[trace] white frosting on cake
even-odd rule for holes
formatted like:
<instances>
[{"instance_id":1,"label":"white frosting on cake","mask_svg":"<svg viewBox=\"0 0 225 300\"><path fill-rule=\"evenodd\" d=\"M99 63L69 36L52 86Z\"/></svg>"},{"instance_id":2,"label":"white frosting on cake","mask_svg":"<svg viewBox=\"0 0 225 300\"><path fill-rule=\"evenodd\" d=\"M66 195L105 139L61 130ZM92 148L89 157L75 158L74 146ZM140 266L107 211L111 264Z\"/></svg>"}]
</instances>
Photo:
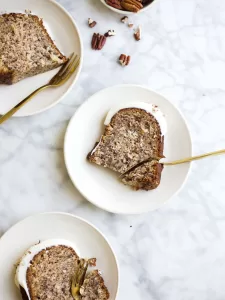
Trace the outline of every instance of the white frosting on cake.
<instances>
[{"instance_id":1,"label":"white frosting on cake","mask_svg":"<svg viewBox=\"0 0 225 300\"><path fill-rule=\"evenodd\" d=\"M152 104L144 102L130 102L126 103L123 103L114 107L111 108L107 115L105 120L104 125L109 125L113 116L117 113L122 109L129 108L137 108L142 109L149 113L153 115L159 124L161 130L161 134L164 135L166 134L167 130L167 124L165 116L162 112L157 105Z\"/></svg>"},{"instance_id":2,"label":"white frosting on cake","mask_svg":"<svg viewBox=\"0 0 225 300\"><path fill-rule=\"evenodd\" d=\"M39 243L29 248L23 256L16 270L15 281L16 284L18 288L22 287L25 291L29 299L30 300L29 289L28 289L26 277L28 268L30 267L30 264L36 254L47 248L54 246L61 246L59 245L70 247L78 254L76 250L75 249L75 245L69 241L61 239L50 239Z\"/></svg>"}]
</instances>

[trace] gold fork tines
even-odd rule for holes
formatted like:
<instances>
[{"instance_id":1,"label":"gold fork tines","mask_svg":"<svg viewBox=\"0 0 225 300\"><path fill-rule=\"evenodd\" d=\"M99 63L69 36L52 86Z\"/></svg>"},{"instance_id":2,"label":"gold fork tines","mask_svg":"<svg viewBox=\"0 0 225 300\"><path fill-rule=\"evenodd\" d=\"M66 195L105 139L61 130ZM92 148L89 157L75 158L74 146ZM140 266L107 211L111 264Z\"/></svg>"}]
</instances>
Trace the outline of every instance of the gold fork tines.
<instances>
[{"instance_id":1,"label":"gold fork tines","mask_svg":"<svg viewBox=\"0 0 225 300\"><path fill-rule=\"evenodd\" d=\"M27 103L36 95L40 92L48 88L53 87L51 88L62 86L65 82L69 81L68 80L77 69L80 63L80 59L77 54L76 56L73 52L67 62L63 65L55 76L50 80L48 84L45 85L40 87L29 95L15 106L7 112L7 113L0 117L0 124L1 124L7 120L13 115L22 107Z\"/></svg>"},{"instance_id":2,"label":"gold fork tines","mask_svg":"<svg viewBox=\"0 0 225 300\"><path fill-rule=\"evenodd\" d=\"M80 300L81 296L80 295L80 289L83 284L88 267L89 261L84 259L80 259L78 262L77 268L75 273L73 277L72 278L71 289L71 293L74 299L75 300Z\"/></svg>"},{"instance_id":3,"label":"gold fork tines","mask_svg":"<svg viewBox=\"0 0 225 300\"><path fill-rule=\"evenodd\" d=\"M65 82L65 78L67 80L68 75L70 77L76 69L78 66L80 62L80 60L76 54L75 56L74 52L70 57L68 61L62 67L56 75L50 80L49 84L53 86L54 85L58 86L63 84Z\"/></svg>"}]
</instances>

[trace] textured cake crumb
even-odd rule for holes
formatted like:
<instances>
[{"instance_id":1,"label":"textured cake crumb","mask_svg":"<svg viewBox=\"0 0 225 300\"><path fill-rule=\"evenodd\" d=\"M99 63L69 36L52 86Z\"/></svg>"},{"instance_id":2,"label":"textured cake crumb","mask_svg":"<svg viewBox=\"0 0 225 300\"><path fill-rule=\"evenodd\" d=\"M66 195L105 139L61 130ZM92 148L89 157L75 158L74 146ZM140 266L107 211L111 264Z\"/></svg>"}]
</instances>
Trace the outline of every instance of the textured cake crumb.
<instances>
[{"instance_id":1,"label":"textured cake crumb","mask_svg":"<svg viewBox=\"0 0 225 300\"><path fill-rule=\"evenodd\" d=\"M6 14L0 15L0 83L11 84L19 81L24 78L51 70L63 64L67 59L58 49L54 44L43 25L43 21L35 15L14 13Z\"/></svg>"},{"instance_id":2,"label":"textured cake crumb","mask_svg":"<svg viewBox=\"0 0 225 300\"><path fill-rule=\"evenodd\" d=\"M93 270L95 271L91 271L86 277L84 281L83 285L80 290L81 298L83 300L105 300L109 299L109 294L108 290L105 285L104 282L103 277L102 279L100 272L97 270Z\"/></svg>"},{"instance_id":3,"label":"textured cake crumb","mask_svg":"<svg viewBox=\"0 0 225 300\"><path fill-rule=\"evenodd\" d=\"M76 267L76 263L78 256L72 248L64 246L53 246L38 253L33 259L29 268L27 272L27 282L31 299L32 300L53 300L57 299L68 300L73 300L71 293L71 279L75 272Z\"/></svg>"},{"instance_id":4,"label":"textured cake crumb","mask_svg":"<svg viewBox=\"0 0 225 300\"><path fill-rule=\"evenodd\" d=\"M98 146L95 151L90 153L88 156L89 161L111 169L122 174L144 160L150 157L159 158L163 156L163 139L161 136L161 130L159 124L153 116L142 109L132 108L121 109L117 114L116 113L107 127L106 125L105 131Z\"/></svg>"},{"instance_id":5,"label":"textured cake crumb","mask_svg":"<svg viewBox=\"0 0 225 300\"><path fill-rule=\"evenodd\" d=\"M161 177L161 173L163 169L163 165L157 162L159 161L156 160L151 160L153 161L146 162L135 168L123 176L122 177L122 182L126 185L130 185L133 189L137 190L141 189L146 190L151 190L157 188L160 183Z\"/></svg>"},{"instance_id":6,"label":"textured cake crumb","mask_svg":"<svg viewBox=\"0 0 225 300\"><path fill-rule=\"evenodd\" d=\"M164 139L161 133L160 125L154 116L142 109L136 108L125 108L116 113L111 120L110 124L106 126L104 134L103 134L99 143L88 155L88 160L93 163L110 169L121 174L128 172L122 179L123 183L132 187L137 190L140 189L148 190L156 188L159 185L162 171L161 165L157 162L163 157ZM149 159L154 159L154 162L149 162L141 166L139 164ZM134 166L139 166L130 172L129 172Z\"/></svg>"}]
</instances>

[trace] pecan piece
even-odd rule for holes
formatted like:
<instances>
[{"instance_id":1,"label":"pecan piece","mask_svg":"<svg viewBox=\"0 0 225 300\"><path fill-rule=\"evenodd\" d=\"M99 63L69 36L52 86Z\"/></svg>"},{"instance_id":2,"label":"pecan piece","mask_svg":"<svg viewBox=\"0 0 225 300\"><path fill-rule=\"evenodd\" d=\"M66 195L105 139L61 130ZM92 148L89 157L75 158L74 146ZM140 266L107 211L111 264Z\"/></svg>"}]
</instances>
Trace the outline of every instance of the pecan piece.
<instances>
[{"instance_id":1,"label":"pecan piece","mask_svg":"<svg viewBox=\"0 0 225 300\"><path fill-rule=\"evenodd\" d=\"M121 5L121 1L119 0L105 0L108 5L114 8L121 10L123 9Z\"/></svg>"},{"instance_id":2,"label":"pecan piece","mask_svg":"<svg viewBox=\"0 0 225 300\"><path fill-rule=\"evenodd\" d=\"M106 41L106 37L105 36L98 33L99 34L94 33L92 39L91 46L92 44L92 49L97 50L101 50L104 46Z\"/></svg>"},{"instance_id":3,"label":"pecan piece","mask_svg":"<svg viewBox=\"0 0 225 300\"><path fill-rule=\"evenodd\" d=\"M111 37L116 35L116 32L113 30L107 30L109 31L105 33L104 36L107 37Z\"/></svg>"},{"instance_id":4,"label":"pecan piece","mask_svg":"<svg viewBox=\"0 0 225 300\"><path fill-rule=\"evenodd\" d=\"M135 30L134 37L137 42L138 41L141 39L141 28L139 25L136 31Z\"/></svg>"},{"instance_id":5,"label":"pecan piece","mask_svg":"<svg viewBox=\"0 0 225 300\"><path fill-rule=\"evenodd\" d=\"M138 12L141 8L142 10L143 6L140 1L136 0L122 0L121 3L122 8L132 12Z\"/></svg>"},{"instance_id":6,"label":"pecan piece","mask_svg":"<svg viewBox=\"0 0 225 300\"><path fill-rule=\"evenodd\" d=\"M90 28L92 28L98 23L90 18L88 18L88 24Z\"/></svg>"},{"instance_id":7,"label":"pecan piece","mask_svg":"<svg viewBox=\"0 0 225 300\"><path fill-rule=\"evenodd\" d=\"M123 23L127 23L128 22L128 18L129 17L125 16L121 18L121 22Z\"/></svg>"},{"instance_id":8,"label":"pecan piece","mask_svg":"<svg viewBox=\"0 0 225 300\"><path fill-rule=\"evenodd\" d=\"M95 267L96 265L96 263L97 259L95 258L91 258L89 259L88 260L88 265L91 267Z\"/></svg>"},{"instance_id":9,"label":"pecan piece","mask_svg":"<svg viewBox=\"0 0 225 300\"><path fill-rule=\"evenodd\" d=\"M122 66L127 66L130 62L130 58L129 54L128 56L124 54L121 54L119 58L119 61Z\"/></svg>"}]
</instances>

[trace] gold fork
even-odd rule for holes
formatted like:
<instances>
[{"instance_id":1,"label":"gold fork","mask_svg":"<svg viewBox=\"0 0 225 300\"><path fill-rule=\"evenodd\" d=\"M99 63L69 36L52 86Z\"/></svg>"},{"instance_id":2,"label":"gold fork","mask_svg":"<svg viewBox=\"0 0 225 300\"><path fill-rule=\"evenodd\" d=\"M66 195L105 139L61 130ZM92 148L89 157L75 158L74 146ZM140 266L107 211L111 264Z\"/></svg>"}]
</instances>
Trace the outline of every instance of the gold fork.
<instances>
[{"instance_id":1,"label":"gold fork","mask_svg":"<svg viewBox=\"0 0 225 300\"><path fill-rule=\"evenodd\" d=\"M177 160L170 162L160 162L161 158L155 157L157 158L150 158L140 162L129 169L124 173L119 176L121 178L125 176L128 173L134 170L138 167L142 165L147 162L152 161L150 160L155 160L160 161L158 162L162 164L165 166L169 166L181 164L193 161L202 159L210 156L214 156L218 155L225 154L225 149L220 150L207 153L200 155L190 157L178 160Z\"/></svg>"},{"instance_id":2,"label":"gold fork","mask_svg":"<svg viewBox=\"0 0 225 300\"><path fill-rule=\"evenodd\" d=\"M225 149L221 149L223 150L219 150L217 151L211 152L204 154L195 156L182 159L170 162L162 162L163 165L168 166L181 164L197 160L202 159L207 157L212 156L223 154L225 154Z\"/></svg>"},{"instance_id":3,"label":"gold fork","mask_svg":"<svg viewBox=\"0 0 225 300\"><path fill-rule=\"evenodd\" d=\"M46 89L52 87L50 88L58 87L64 84L78 68L80 62L80 58L76 54L72 53L69 59L61 68L55 76L45 85L40 87L33 92L14 107L7 112L7 113L0 117L0 124L1 124L11 117L13 115L22 107L27 103L36 95L40 92Z\"/></svg>"},{"instance_id":4,"label":"gold fork","mask_svg":"<svg viewBox=\"0 0 225 300\"><path fill-rule=\"evenodd\" d=\"M84 259L80 259L78 262L77 268L75 273L73 277L72 276L71 289L71 293L73 297L74 300L80 300L81 298L80 293L80 289L83 284L88 267L89 263L89 261Z\"/></svg>"}]
</instances>

